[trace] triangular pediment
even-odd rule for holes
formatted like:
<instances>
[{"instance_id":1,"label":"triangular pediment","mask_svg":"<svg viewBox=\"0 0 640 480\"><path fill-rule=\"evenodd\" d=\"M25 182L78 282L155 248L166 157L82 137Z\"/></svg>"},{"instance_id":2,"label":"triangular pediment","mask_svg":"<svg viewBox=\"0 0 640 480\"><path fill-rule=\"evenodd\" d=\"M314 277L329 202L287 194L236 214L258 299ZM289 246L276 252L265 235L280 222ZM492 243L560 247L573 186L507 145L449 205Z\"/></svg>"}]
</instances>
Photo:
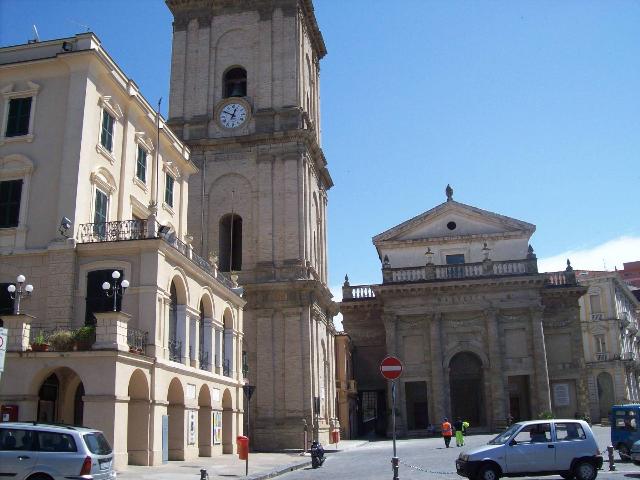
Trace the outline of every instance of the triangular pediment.
<instances>
[{"instance_id":1,"label":"triangular pediment","mask_svg":"<svg viewBox=\"0 0 640 480\"><path fill-rule=\"evenodd\" d=\"M530 237L535 230L535 225L451 200L439 205L430 210L419 215L378 235L373 238L373 243L377 245L389 242L409 242L454 237L460 238L469 237L475 238L501 236L523 236Z\"/></svg>"}]
</instances>

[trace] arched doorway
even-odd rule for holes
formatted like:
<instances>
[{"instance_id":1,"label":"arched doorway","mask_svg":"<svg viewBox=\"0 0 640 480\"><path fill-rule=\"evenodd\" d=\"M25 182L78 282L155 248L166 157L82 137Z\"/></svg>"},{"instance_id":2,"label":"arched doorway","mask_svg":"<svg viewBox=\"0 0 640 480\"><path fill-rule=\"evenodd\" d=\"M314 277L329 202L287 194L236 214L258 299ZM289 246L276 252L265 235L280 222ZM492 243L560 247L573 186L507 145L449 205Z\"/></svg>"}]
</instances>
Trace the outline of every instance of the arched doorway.
<instances>
[{"instance_id":1,"label":"arched doorway","mask_svg":"<svg viewBox=\"0 0 640 480\"><path fill-rule=\"evenodd\" d=\"M222 399L222 406L223 410L222 415L222 431L223 453L228 454L226 453L233 454L233 404L231 394L229 390L225 389Z\"/></svg>"},{"instance_id":2,"label":"arched doorway","mask_svg":"<svg viewBox=\"0 0 640 480\"><path fill-rule=\"evenodd\" d=\"M184 392L180 382L176 377L170 383L167 397L168 403L167 411L168 413L168 460L185 460L185 455L184 451L185 447L185 417Z\"/></svg>"},{"instance_id":3,"label":"arched doorway","mask_svg":"<svg viewBox=\"0 0 640 480\"><path fill-rule=\"evenodd\" d=\"M597 382L599 405L599 412L600 418L596 420L603 418L607 418L615 401L613 380L611 375L607 372L601 372L597 377Z\"/></svg>"},{"instance_id":4,"label":"arched doorway","mask_svg":"<svg viewBox=\"0 0 640 480\"><path fill-rule=\"evenodd\" d=\"M149 465L149 440L150 402L149 387L147 379L144 373L140 370L135 370L131 376L128 388L128 394L129 398L128 407L127 441L128 463L132 465Z\"/></svg>"},{"instance_id":5,"label":"arched doorway","mask_svg":"<svg viewBox=\"0 0 640 480\"><path fill-rule=\"evenodd\" d=\"M208 457L212 456L212 435L213 431L212 420L212 411L211 396L209 387L206 384L201 387L198 398L198 404L199 408L198 413L198 436L199 456Z\"/></svg>"},{"instance_id":6,"label":"arched doorway","mask_svg":"<svg viewBox=\"0 0 640 480\"><path fill-rule=\"evenodd\" d=\"M460 352L453 356L449 364L449 374L451 409L451 416L454 420L459 417L470 422L473 426L486 424L484 402L484 384L482 362L478 356L470 352Z\"/></svg>"},{"instance_id":7,"label":"arched doorway","mask_svg":"<svg viewBox=\"0 0 640 480\"><path fill-rule=\"evenodd\" d=\"M68 367L62 367L46 373L42 382L37 388L38 396L37 421L45 423L58 423L70 425L82 425L84 414L84 402L83 398L85 394L84 385L77 373Z\"/></svg>"}]
</instances>

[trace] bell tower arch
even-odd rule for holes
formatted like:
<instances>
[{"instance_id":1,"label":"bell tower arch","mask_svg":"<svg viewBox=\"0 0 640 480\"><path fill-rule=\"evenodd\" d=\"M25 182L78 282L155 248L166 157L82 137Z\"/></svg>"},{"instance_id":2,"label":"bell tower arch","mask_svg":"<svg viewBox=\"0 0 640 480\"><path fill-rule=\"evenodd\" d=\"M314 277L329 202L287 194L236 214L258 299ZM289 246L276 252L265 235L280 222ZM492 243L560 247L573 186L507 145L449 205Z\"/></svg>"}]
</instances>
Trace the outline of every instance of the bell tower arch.
<instances>
[{"instance_id":1,"label":"bell tower arch","mask_svg":"<svg viewBox=\"0 0 640 480\"><path fill-rule=\"evenodd\" d=\"M239 278L245 292L244 342L249 369L249 379L257 388L252 401L253 445L285 448L299 445L301 417L316 429L321 441L327 441L329 421L336 416L332 316L337 312L327 285L327 193L333 184L321 146L319 78L321 60L327 52L310 0L165 0L174 17L170 89L169 124L191 149L191 158L201 171L190 178L188 223L194 246L204 258L215 253ZM322 363L322 341L326 347L327 369ZM328 407L319 412L313 410L318 401Z\"/></svg>"}]
</instances>

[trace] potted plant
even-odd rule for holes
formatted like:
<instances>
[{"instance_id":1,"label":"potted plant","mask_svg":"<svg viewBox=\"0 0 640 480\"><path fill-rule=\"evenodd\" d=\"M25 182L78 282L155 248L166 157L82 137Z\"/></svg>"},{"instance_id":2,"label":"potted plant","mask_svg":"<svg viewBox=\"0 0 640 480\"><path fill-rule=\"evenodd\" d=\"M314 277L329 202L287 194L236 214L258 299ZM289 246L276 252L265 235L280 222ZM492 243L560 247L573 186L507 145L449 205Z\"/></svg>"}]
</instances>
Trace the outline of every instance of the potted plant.
<instances>
[{"instance_id":1,"label":"potted plant","mask_svg":"<svg viewBox=\"0 0 640 480\"><path fill-rule=\"evenodd\" d=\"M73 331L65 330L61 329L54 332L49 336L49 343L54 351L72 351L75 343Z\"/></svg>"},{"instance_id":2,"label":"potted plant","mask_svg":"<svg viewBox=\"0 0 640 480\"><path fill-rule=\"evenodd\" d=\"M74 338L75 342L75 346L77 350L89 350L95 341L95 326L85 326L78 329L75 333Z\"/></svg>"},{"instance_id":3,"label":"potted plant","mask_svg":"<svg viewBox=\"0 0 640 480\"><path fill-rule=\"evenodd\" d=\"M41 352L48 351L49 345L46 340L46 338L43 332L39 331L31 344L31 350L35 352Z\"/></svg>"}]
</instances>

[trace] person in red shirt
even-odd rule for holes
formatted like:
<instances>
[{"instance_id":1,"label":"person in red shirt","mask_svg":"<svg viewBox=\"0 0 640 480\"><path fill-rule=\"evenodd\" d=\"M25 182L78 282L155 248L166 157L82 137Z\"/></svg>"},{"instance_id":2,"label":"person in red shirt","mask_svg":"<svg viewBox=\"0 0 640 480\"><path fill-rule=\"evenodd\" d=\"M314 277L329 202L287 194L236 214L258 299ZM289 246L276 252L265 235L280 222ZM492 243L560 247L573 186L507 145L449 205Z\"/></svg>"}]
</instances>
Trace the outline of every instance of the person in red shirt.
<instances>
[{"instance_id":1,"label":"person in red shirt","mask_svg":"<svg viewBox=\"0 0 640 480\"><path fill-rule=\"evenodd\" d=\"M446 447L447 448L449 448L451 440L451 438L453 434L453 429L451 423L450 424L448 420L445 416L441 425L442 435L443 436Z\"/></svg>"}]
</instances>

